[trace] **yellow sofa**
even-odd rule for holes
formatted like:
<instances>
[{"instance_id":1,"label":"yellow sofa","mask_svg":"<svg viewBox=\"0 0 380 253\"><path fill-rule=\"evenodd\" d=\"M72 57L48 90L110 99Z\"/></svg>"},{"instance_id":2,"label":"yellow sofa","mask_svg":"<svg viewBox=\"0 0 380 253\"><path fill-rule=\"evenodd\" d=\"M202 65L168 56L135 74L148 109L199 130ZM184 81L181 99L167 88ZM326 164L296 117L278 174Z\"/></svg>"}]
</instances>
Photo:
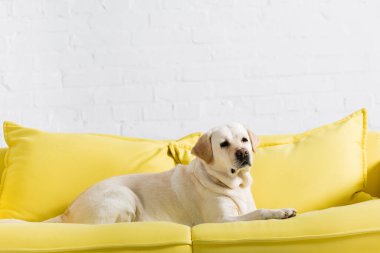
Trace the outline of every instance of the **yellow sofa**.
<instances>
[{"instance_id":1,"label":"yellow sofa","mask_svg":"<svg viewBox=\"0 0 380 253\"><path fill-rule=\"evenodd\" d=\"M355 194L350 203L342 206L302 213L293 219L241 222L218 224L203 224L192 227L166 222L125 223L108 225L56 224L38 223L6 223L0 224L0 252L111 252L115 253L120 252L303 252L380 252L380 200L375 199L380 195L380 132L369 132L367 136L366 148L367 158L367 184L365 190ZM176 152L170 142L164 154L170 156L174 163L182 159L171 155ZM7 149L3 148L0 152L0 173L4 168L4 157Z\"/></svg>"}]
</instances>

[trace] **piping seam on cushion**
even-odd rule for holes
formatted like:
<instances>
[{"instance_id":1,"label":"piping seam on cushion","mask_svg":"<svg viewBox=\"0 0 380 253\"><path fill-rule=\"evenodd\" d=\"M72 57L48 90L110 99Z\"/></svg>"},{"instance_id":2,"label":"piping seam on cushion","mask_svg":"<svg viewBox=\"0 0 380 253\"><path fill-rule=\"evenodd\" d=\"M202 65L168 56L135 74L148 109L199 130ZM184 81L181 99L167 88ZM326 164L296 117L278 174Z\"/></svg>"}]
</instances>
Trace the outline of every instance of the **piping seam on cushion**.
<instances>
[{"instance_id":1,"label":"piping seam on cushion","mask_svg":"<svg viewBox=\"0 0 380 253\"><path fill-rule=\"evenodd\" d=\"M193 244L225 244L248 243L256 243L277 242L281 242L302 241L313 240L330 239L360 235L367 234L372 234L379 233L380 235L380 229L370 229L366 230L363 230L349 233L345 232L339 233L334 233L322 235L307 235L303 236L285 237L279 237L264 239L252 239L230 240L231 241L226 240L222 241L223 240L193 240Z\"/></svg>"},{"instance_id":2,"label":"piping seam on cushion","mask_svg":"<svg viewBox=\"0 0 380 253\"><path fill-rule=\"evenodd\" d=\"M183 242L179 243L162 243L148 244L150 245L144 244L120 245L98 246L87 246L83 247L61 248L31 249L26 248L20 249L0 249L0 253L8 253L27 252L59 252L82 251L100 250L111 249L116 249L141 248L160 247L165 248L163 247L184 246L190 246L193 244L190 242Z\"/></svg>"}]
</instances>

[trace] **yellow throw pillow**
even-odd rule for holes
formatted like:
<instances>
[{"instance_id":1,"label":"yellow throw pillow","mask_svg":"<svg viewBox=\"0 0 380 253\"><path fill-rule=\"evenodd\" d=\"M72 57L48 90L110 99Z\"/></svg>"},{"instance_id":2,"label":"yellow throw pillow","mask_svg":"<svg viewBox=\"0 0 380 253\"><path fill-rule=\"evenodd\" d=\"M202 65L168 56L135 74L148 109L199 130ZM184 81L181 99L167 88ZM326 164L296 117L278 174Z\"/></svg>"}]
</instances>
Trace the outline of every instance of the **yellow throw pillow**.
<instances>
[{"instance_id":1,"label":"yellow throw pillow","mask_svg":"<svg viewBox=\"0 0 380 253\"><path fill-rule=\"evenodd\" d=\"M95 183L109 177L122 174L152 172L161 172L174 167L175 162L170 153L169 147L170 141L160 141L104 135L88 134L72 134L50 133L20 126L6 121L4 125L4 136L9 148L5 158L5 167L0 188L0 218L14 218L32 221L40 221L59 214L84 190Z\"/></svg>"},{"instance_id":2,"label":"yellow throw pillow","mask_svg":"<svg viewBox=\"0 0 380 253\"><path fill-rule=\"evenodd\" d=\"M276 135L260 136L260 145L256 154L251 172L253 177L252 192L258 208L279 208L290 207L295 208L300 212L326 208L350 203L353 195L364 188L366 177L365 142L366 138L366 111L363 109L335 123L327 125L297 135ZM188 155L189 148L177 148L175 157L181 158L178 161L187 165L194 157ZM197 138L189 139L189 146L196 144Z\"/></svg>"},{"instance_id":3,"label":"yellow throw pillow","mask_svg":"<svg viewBox=\"0 0 380 253\"><path fill-rule=\"evenodd\" d=\"M353 195L364 188L366 180L365 142L366 138L366 111L363 109L337 122L314 129L301 134L285 136L261 136L262 143L256 155L252 171L254 182L252 186L252 191L258 208L273 208L292 207L301 212L316 210L349 203Z\"/></svg>"}]
</instances>

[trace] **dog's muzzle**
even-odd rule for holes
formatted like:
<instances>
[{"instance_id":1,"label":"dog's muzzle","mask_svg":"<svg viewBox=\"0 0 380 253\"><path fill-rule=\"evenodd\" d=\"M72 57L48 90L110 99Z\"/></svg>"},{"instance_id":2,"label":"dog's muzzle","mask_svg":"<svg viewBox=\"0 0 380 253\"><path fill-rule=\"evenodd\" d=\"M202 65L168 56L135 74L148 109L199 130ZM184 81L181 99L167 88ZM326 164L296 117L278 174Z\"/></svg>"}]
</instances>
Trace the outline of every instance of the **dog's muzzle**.
<instances>
[{"instance_id":1,"label":"dog's muzzle","mask_svg":"<svg viewBox=\"0 0 380 253\"><path fill-rule=\"evenodd\" d=\"M241 168L247 166L251 166L250 155L247 149L241 148L243 149L238 149L235 154L236 159L238 167Z\"/></svg>"}]
</instances>

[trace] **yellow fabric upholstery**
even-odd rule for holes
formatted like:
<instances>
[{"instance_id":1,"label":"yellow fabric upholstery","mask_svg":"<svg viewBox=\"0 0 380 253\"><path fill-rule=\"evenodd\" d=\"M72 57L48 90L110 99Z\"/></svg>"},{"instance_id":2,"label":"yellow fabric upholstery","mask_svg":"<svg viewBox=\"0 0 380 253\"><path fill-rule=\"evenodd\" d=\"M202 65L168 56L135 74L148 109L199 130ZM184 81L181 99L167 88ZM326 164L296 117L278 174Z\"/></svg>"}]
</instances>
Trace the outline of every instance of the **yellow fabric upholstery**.
<instances>
[{"instance_id":1,"label":"yellow fabric upholstery","mask_svg":"<svg viewBox=\"0 0 380 253\"><path fill-rule=\"evenodd\" d=\"M380 132L369 132L367 140L367 151L366 149L367 155L367 183L365 191L376 197L380 197Z\"/></svg>"},{"instance_id":2,"label":"yellow fabric upholstery","mask_svg":"<svg viewBox=\"0 0 380 253\"><path fill-rule=\"evenodd\" d=\"M255 160L251 171L254 179L252 190L257 206L261 208L275 208L292 207L297 209L299 213L347 204L355 193L364 188L366 175L365 149L366 129L366 116L365 111L361 110L337 122L314 129L282 140L275 136L262 137L262 143L255 156Z\"/></svg>"},{"instance_id":3,"label":"yellow fabric upholstery","mask_svg":"<svg viewBox=\"0 0 380 253\"><path fill-rule=\"evenodd\" d=\"M368 131L367 135L366 146L367 170L367 179L366 186L363 190L371 195L376 197L380 197L380 132L376 131ZM271 135L265 136L260 137L265 140L274 138L278 140L283 139L281 140L292 138L292 135Z\"/></svg>"},{"instance_id":4,"label":"yellow fabric upholstery","mask_svg":"<svg viewBox=\"0 0 380 253\"><path fill-rule=\"evenodd\" d=\"M200 252L204 253L211 252L277 252L275 253L288 252L296 253L313 252L317 253L326 252L335 252L356 253L360 252L373 253L379 252L380 246L380 219L378 219L380 208L380 200L372 200L356 204L331 208L319 211L314 211L298 215L294 218L283 220L273 220L261 221L239 222L219 224L202 224L192 228L192 236L194 252Z\"/></svg>"},{"instance_id":5,"label":"yellow fabric upholstery","mask_svg":"<svg viewBox=\"0 0 380 253\"><path fill-rule=\"evenodd\" d=\"M354 204L366 201L371 200L377 199L378 198L371 195L370 194L363 191L361 191L354 194L351 199L346 205Z\"/></svg>"},{"instance_id":6,"label":"yellow fabric upholstery","mask_svg":"<svg viewBox=\"0 0 380 253\"><path fill-rule=\"evenodd\" d=\"M118 252L122 253L137 252L158 252L191 253L191 235L189 227L173 223L157 222L143 222L138 223L124 223L105 225L58 224L25 223L11 224L0 224L0 252L68 252L72 253L95 252Z\"/></svg>"},{"instance_id":7,"label":"yellow fabric upholstery","mask_svg":"<svg viewBox=\"0 0 380 253\"><path fill-rule=\"evenodd\" d=\"M5 160L5 168L1 184L0 207L0 218L14 218L32 221L40 221L58 215L84 190L95 183L109 177L129 173L162 172L175 166L175 161L168 154L168 147L169 141L158 141L105 135L85 134L65 134L49 133L29 128L25 128L7 121L4 125L4 135L9 148Z\"/></svg>"},{"instance_id":8,"label":"yellow fabric upholstery","mask_svg":"<svg viewBox=\"0 0 380 253\"><path fill-rule=\"evenodd\" d=\"M171 155L176 162L178 165L178 163L183 164L189 164L192 159L196 158L191 154L191 150L202 134L203 133L194 133L189 135L182 138L175 142L170 142L169 147Z\"/></svg>"},{"instance_id":9,"label":"yellow fabric upholstery","mask_svg":"<svg viewBox=\"0 0 380 253\"><path fill-rule=\"evenodd\" d=\"M1 181L2 174L4 170L5 165L4 163L5 153L6 155L7 148L0 148L0 179Z\"/></svg>"}]
</instances>

